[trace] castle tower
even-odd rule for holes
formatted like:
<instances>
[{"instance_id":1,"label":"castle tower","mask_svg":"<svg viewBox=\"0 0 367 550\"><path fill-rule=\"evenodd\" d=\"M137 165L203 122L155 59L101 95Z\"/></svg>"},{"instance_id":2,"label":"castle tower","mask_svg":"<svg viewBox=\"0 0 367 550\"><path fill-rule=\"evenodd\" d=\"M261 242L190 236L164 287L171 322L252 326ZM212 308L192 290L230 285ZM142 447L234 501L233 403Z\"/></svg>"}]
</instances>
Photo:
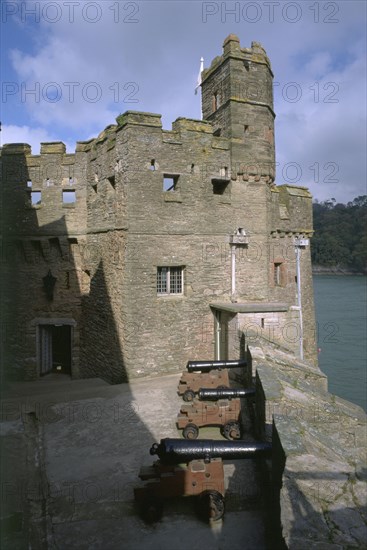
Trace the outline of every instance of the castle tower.
<instances>
[{"instance_id":1,"label":"castle tower","mask_svg":"<svg viewBox=\"0 0 367 550\"><path fill-rule=\"evenodd\" d=\"M202 106L203 118L213 124L214 130L214 135L230 138L231 142L232 171L243 172L260 176L270 176L270 181L274 181L275 167L274 125L275 114L273 110L273 96L272 87L273 75L270 63L265 51L258 42L252 42L251 48L241 48L239 39L236 35L232 34L225 39L223 46L223 55L215 58L209 69L204 70L202 74Z\"/></svg>"},{"instance_id":2,"label":"castle tower","mask_svg":"<svg viewBox=\"0 0 367 550\"><path fill-rule=\"evenodd\" d=\"M40 155L32 155L28 144L9 144L0 149L7 210L3 225L6 256L5 277L13 284L5 305L11 322L6 343L8 362L18 377L37 378L60 365L75 378L99 376L115 383L136 376L175 371L191 359L239 357L254 331L300 355L315 362L315 332L309 239L312 235L312 197L306 188L274 184L275 166L272 73L269 60L261 45L253 41L251 48L241 48L237 36L229 35L224 42L224 50L202 74L202 121L179 117L168 131L162 128L160 114L131 111L123 113L94 139L78 143L75 154L68 154L62 142L42 144ZM59 348L69 350L67 358L59 356ZM53 291L48 291L49 281L54 281Z\"/></svg>"}]
</instances>

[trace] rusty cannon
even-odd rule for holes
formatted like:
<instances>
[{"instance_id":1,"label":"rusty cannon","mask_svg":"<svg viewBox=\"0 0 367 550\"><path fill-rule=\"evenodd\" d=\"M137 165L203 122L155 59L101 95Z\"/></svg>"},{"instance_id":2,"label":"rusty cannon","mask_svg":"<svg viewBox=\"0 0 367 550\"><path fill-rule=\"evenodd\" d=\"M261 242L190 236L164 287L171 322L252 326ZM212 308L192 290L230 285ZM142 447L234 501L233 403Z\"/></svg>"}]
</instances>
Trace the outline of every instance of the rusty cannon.
<instances>
[{"instance_id":1,"label":"rusty cannon","mask_svg":"<svg viewBox=\"0 0 367 550\"><path fill-rule=\"evenodd\" d=\"M184 401L188 402L193 400L196 394L200 388L205 387L216 389L217 388L228 388L230 384L229 379L229 369L240 368L247 366L246 360L219 360L217 361L189 361L186 366L187 370L183 372L178 387L178 394L183 396Z\"/></svg>"},{"instance_id":2,"label":"rusty cannon","mask_svg":"<svg viewBox=\"0 0 367 550\"><path fill-rule=\"evenodd\" d=\"M183 435L185 439L197 439L200 427L216 426L220 427L222 435L227 439L240 439L241 435L241 398L252 397L255 393L255 389L249 388L230 388L222 389L200 388L198 394L200 401L194 399L192 402L182 406L177 417L177 428L183 430Z\"/></svg>"},{"instance_id":3,"label":"rusty cannon","mask_svg":"<svg viewBox=\"0 0 367 550\"><path fill-rule=\"evenodd\" d=\"M243 441L205 440L188 441L183 439L175 439L167 438L161 440L159 444L154 443L150 450L150 455L156 455L159 459L150 467L143 467L140 471L139 476L142 481L146 482L144 486L134 488L134 495L142 516L147 521L157 521L163 513L163 506L166 499L182 496L196 497L197 511L202 518L208 520L220 520L224 514L224 504L225 490L223 460L254 459L271 458L271 444L266 442L247 443Z\"/></svg>"}]
</instances>

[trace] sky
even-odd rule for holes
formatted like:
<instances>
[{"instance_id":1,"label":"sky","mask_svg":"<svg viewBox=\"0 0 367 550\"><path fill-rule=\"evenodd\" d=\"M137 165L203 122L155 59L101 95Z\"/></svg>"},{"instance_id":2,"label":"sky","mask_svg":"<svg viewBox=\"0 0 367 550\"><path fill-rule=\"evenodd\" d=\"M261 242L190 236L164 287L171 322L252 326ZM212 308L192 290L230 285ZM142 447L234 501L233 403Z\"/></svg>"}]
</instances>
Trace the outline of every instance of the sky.
<instances>
[{"instance_id":1,"label":"sky","mask_svg":"<svg viewBox=\"0 0 367 550\"><path fill-rule=\"evenodd\" d=\"M33 154L39 154L40 142L63 141L70 153L75 152L75 143L95 137L107 126L115 123L116 116L128 110L146 111L161 114L164 128L171 129L172 122L179 117L200 119L200 94L194 95L201 59L207 68L215 56L221 55L223 40L231 33L237 34L243 47L250 47L252 41L260 42L270 58L274 75L274 94L276 154L276 183L307 186L318 201L332 199L345 203L366 194L366 0L328 1L199 1L49 0L37 1L4 0L1 4L1 83L2 87L1 118L1 144L21 142L31 144Z\"/></svg>"}]
</instances>

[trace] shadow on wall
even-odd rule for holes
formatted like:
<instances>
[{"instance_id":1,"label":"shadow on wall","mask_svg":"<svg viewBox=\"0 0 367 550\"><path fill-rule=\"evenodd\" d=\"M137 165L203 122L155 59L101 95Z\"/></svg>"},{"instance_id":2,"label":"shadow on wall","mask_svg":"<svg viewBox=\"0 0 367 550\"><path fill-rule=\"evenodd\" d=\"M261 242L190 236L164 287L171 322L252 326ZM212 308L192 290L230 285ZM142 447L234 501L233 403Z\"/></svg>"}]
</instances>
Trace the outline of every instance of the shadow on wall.
<instances>
[{"instance_id":1,"label":"shadow on wall","mask_svg":"<svg viewBox=\"0 0 367 550\"><path fill-rule=\"evenodd\" d=\"M13 499L6 500L0 510L5 527L2 532L3 547L16 547L21 541L24 546L41 547L52 538L56 546L73 548L90 547L99 536L103 548L111 544L110 519L114 519L120 527L121 539L133 546L135 534L127 535L121 531L135 513L132 488L138 483L138 470L141 465L151 463L149 448L155 439L135 405L135 399L128 383L120 389L118 385L107 389L117 392L109 400L101 389L101 397L71 401L65 389L65 404L55 399L51 392L42 397L42 411L35 403L35 410L20 414L20 432L1 439L6 443L1 465L3 486L22 487ZM69 326L71 357L71 371L74 378L98 376L112 382L128 382L121 345L120 327L114 316L117 304L111 304L109 289L111 274L103 259L102 249L108 249L108 241L103 241L93 249L101 253L91 267L80 258L80 238L69 232L67 218L71 211L49 223L39 224L39 213L47 204L30 205L25 155L17 155L17 165L22 167L21 174L6 169L5 188L12 197L2 222L5 247L3 278L3 327L5 331L5 353L2 363L2 381L38 379L41 371L52 371L55 357L52 342L52 326ZM192 518L185 519L166 542L171 549L178 537L184 541ZM42 280L49 273L56 279L53 290L47 294ZM205 536L214 543L214 534L208 529ZM34 396L43 382L34 381ZM147 529L139 522L141 532ZM11 521L16 517L22 521Z\"/></svg>"},{"instance_id":2,"label":"shadow on wall","mask_svg":"<svg viewBox=\"0 0 367 550\"><path fill-rule=\"evenodd\" d=\"M308 471L292 472L292 476L285 487L287 491L287 506L284 511L290 517L295 518L291 525L287 540L289 548L309 548L313 542L339 545L344 548L364 549L367 541L367 531L366 520L367 516L366 495L367 469L365 467L352 478L345 473ZM319 504L318 510L310 503L311 499ZM349 482L351 488L346 492L346 486ZM305 496L306 491L310 494L310 500Z\"/></svg>"},{"instance_id":3,"label":"shadow on wall","mask_svg":"<svg viewBox=\"0 0 367 550\"><path fill-rule=\"evenodd\" d=\"M124 364L123 351L121 347L121 328L113 313L107 286L103 259L100 259L97 268L90 281L90 292L82 298L81 303L82 316L81 321L82 326L81 333L81 371L82 377L99 377L110 383L119 383L128 382L128 376Z\"/></svg>"}]
</instances>

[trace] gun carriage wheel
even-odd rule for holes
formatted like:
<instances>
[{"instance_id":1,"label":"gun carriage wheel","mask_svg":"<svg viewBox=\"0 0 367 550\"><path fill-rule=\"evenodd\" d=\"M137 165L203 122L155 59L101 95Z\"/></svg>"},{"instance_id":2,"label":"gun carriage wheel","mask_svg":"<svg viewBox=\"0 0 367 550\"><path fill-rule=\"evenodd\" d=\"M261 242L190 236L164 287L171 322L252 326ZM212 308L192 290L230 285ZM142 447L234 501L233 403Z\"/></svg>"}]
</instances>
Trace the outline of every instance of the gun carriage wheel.
<instances>
[{"instance_id":1,"label":"gun carriage wheel","mask_svg":"<svg viewBox=\"0 0 367 550\"><path fill-rule=\"evenodd\" d=\"M241 435L241 428L239 422L231 421L224 425L223 430L222 428L222 433L225 438L229 440L233 440L240 439Z\"/></svg>"},{"instance_id":2,"label":"gun carriage wheel","mask_svg":"<svg viewBox=\"0 0 367 550\"><path fill-rule=\"evenodd\" d=\"M183 395L183 400L186 402L190 402L194 400L195 395L194 391L190 390L186 390Z\"/></svg>"},{"instance_id":3,"label":"gun carriage wheel","mask_svg":"<svg viewBox=\"0 0 367 550\"><path fill-rule=\"evenodd\" d=\"M183 430L183 437L186 439L197 439L199 432L198 427L194 424L188 423Z\"/></svg>"},{"instance_id":4,"label":"gun carriage wheel","mask_svg":"<svg viewBox=\"0 0 367 550\"><path fill-rule=\"evenodd\" d=\"M201 518L207 521L207 520L218 521L223 517L224 513L224 499L222 495L217 491L213 490L209 491L209 490L200 494L198 498L198 512Z\"/></svg>"},{"instance_id":5,"label":"gun carriage wheel","mask_svg":"<svg viewBox=\"0 0 367 550\"><path fill-rule=\"evenodd\" d=\"M163 514L163 503L161 499L153 494L148 494L144 499L141 504L140 511L142 519L147 523L152 523L156 522L160 520Z\"/></svg>"}]
</instances>

